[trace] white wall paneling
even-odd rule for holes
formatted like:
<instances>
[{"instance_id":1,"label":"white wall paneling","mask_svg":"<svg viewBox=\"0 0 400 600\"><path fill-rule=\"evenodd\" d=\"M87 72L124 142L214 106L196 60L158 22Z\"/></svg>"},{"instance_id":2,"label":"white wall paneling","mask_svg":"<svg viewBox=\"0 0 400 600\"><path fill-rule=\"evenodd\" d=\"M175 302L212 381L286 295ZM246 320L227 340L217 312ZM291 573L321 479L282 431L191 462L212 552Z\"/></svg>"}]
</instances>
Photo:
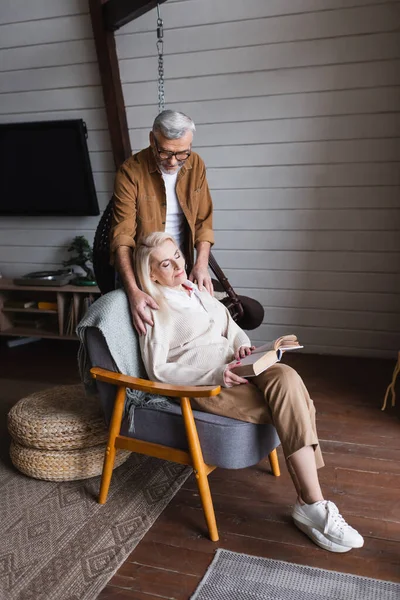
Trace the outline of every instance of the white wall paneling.
<instances>
[{"instance_id":1,"label":"white wall paneling","mask_svg":"<svg viewBox=\"0 0 400 600\"><path fill-rule=\"evenodd\" d=\"M95 185L97 191L100 192L108 193L111 195L113 190L114 176L114 170L110 170L107 172L93 172L94 177Z\"/></svg>"},{"instance_id":2,"label":"white wall paneling","mask_svg":"<svg viewBox=\"0 0 400 600\"><path fill-rule=\"evenodd\" d=\"M214 251L217 261L225 268L233 269L280 270L321 271L375 273L388 273L398 275L398 266L400 259L400 252L353 252L338 250L334 252L324 251L317 252L310 250L306 251L272 250L265 251L259 250L220 250L217 245ZM360 295L360 308L362 305L362 295Z\"/></svg>"},{"instance_id":3,"label":"white wall paneling","mask_svg":"<svg viewBox=\"0 0 400 600\"><path fill-rule=\"evenodd\" d=\"M394 59L399 58L399 43L400 37L397 32L373 35L359 36L352 38L341 38L294 42L270 45L245 46L244 47L181 53L172 55L165 55L166 67L174 74L173 79L230 73L262 71L291 68L305 68L309 71L313 66L324 65L338 65L348 63L364 63L371 61ZM147 81L154 78L154 56L147 58L124 59L120 64L122 82Z\"/></svg>"},{"instance_id":4,"label":"white wall paneling","mask_svg":"<svg viewBox=\"0 0 400 600\"><path fill-rule=\"evenodd\" d=\"M40 113L57 110L59 118L63 118L63 111L73 111L97 108L102 108L104 104L100 86L86 86L84 79L80 85L72 88L38 90L12 93L0 94L0 119L4 113L8 115L22 113ZM97 65L93 65L94 70Z\"/></svg>"},{"instance_id":5,"label":"white wall paneling","mask_svg":"<svg viewBox=\"0 0 400 600\"><path fill-rule=\"evenodd\" d=\"M8 230L3 230L1 234L2 238L2 243L9 248L12 247L17 248L27 246L41 249L44 246L43 241L43 230L33 230L21 228L22 229L16 229L11 232ZM63 229L58 229L46 232L46 247L57 247L61 241L61 246L66 246L71 238L71 231L73 232L74 228L69 229L64 225ZM80 229L79 233L87 238L91 244L93 242L94 232L90 229ZM90 222L90 218L86 219Z\"/></svg>"},{"instance_id":6,"label":"white wall paneling","mask_svg":"<svg viewBox=\"0 0 400 600\"><path fill-rule=\"evenodd\" d=\"M399 162L400 139L388 139L369 140L326 141L320 142L291 142L276 144L267 144L249 143L244 149L244 145L206 147L200 150L207 164L212 164L216 167L231 167L281 165L322 164L370 162Z\"/></svg>"},{"instance_id":7,"label":"white wall paneling","mask_svg":"<svg viewBox=\"0 0 400 600\"><path fill-rule=\"evenodd\" d=\"M59 269L63 259L66 258L65 249L68 243L65 236L61 236L59 245L55 246L46 245L36 246L5 246L2 250L2 255L4 262L12 264L26 262L28 265L30 262L47 264L47 262L58 263ZM74 236L73 232L71 232L71 241ZM29 255L29 260L26 260L27 255Z\"/></svg>"},{"instance_id":8,"label":"white wall paneling","mask_svg":"<svg viewBox=\"0 0 400 600\"><path fill-rule=\"evenodd\" d=\"M393 323L400 330L400 316L392 313L382 313L376 312L375 306L370 310L366 309L361 312L358 308L352 311L344 310L337 310L334 306L327 309L320 308L310 309L302 309L298 305L288 308L279 307L266 309L266 323L283 324L284 326L299 327L313 327L321 329L338 328L364 332L377 332L392 333ZM395 343L392 348L396 350Z\"/></svg>"},{"instance_id":9,"label":"white wall paneling","mask_svg":"<svg viewBox=\"0 0 400 600\"><path fill-rule=\"evenodd\" d=\"M98 68L87 3L80 0L37 0L29 4L23 0L0 3L0 123L48 120L83 119L88 127L88 144L100 209L104 210L112 194L114 168ZM92 242L99 217L0 217L0 272L6 276L19 276L30 271L60 268L67 255L66 249L75 235L84 235Z\"/></svg>"},{"instance_id":10,"label":"white wall paneling","mask_svg":"<svg viewBox=\"0 0 400 600\"><path fill-rule=\"evenodd\" d=\"M108 172L114 175L115 171L112 152L103 152L100 151L96 152L91 152L91 163L93 172L95 173L97 172L104 173Z\"/></svg>"},{"instance_id":11,"label":"white wall paneling","mask_svg":"<svg viewBox=\"0 0 400 600\"><path fill-rule=\"evenodd\" d=\"M223 146L254 144L263 144L342 140L352 140L356 142L363 139L388 138L400 136L400 114L394 113L372 114L300 118L287 118L263 120L252 119L258 122L256 127L249 126L248 122L238 122L218 123L207 124L197 121L198 131L195 138L196 149L215 146L219 148ZM130 130L132 144L138 149L148 142L148 127L143 128L135 128ZM208 118L218 118L209 114Z\"/></svg>"},{"instance_id":12,"label":"white wall paneling","mask_svg":"<svg viewBox=\"0 0 400 600\"><path fill-rule=\"evenodd\" d=\"M12 71L23 71L27 69L42 69L48 67L97 62L94 43L91 39L82 40L61 42L54 42L50 44L40 44L34 47L30 46L21 46L13 48L1 49L1 68L3 72Z\"/></svg>"},{"instance_id":13,"label":"white wall paneling","mask_svg":"<svg viewBox=\"0 0 400 600\"><path fill-rule=\"evenodd\" d=\"M4 7L0 14L0 25L7 24L21 21L22 15L27 22L45 19L52 19L65 16L76 15L87 12L85 5L79 0L70 0L66 2L63 0L37 0L33 3L28 3L24 0L12 0L3 3Z\"/></svg>"},{"instance_id":14,"label":"white wall paneling","mask_svg":"<svg viewBox=\"0 0 400 600\"><path fill-rule=\"evenodd\" d=\"M398 294L400 289L400 274L391 273L361 272L339 272L320 270L309 271L295 270L256 270L251 268L243 269L232 269L226 268L225 273L236 289L255 289L281 291L285 292L286 290L305 291L344 292L366 292ZM380 292L383 288L386 292ZM239 284L244 287L239 288Z\"/></svg>"},{"instance_id":15,"label":"white wall paneling","mask_svg":"<svg viewBox=\"0 0 400 600\"><path fill-rule=\"evenodd\" d=\"M92 149L108 149L110 145L106 116L104 108L88 108L76 110L72 109L60 109L56 110L42 110L34 112L1 114L1 123L10 123L30 121L39 121L65 119L77 119L81 118L85 121L89 131L88 144L90 148L94 136L99 135L99 131L104 137L102 142L93 146ZM107 142L104 141L107 138Z\"/></svg>"},{"instance_id":16,"label":"white wall paneling","mask_svg":"<svg viewBox=\"0 0 400 600\"><path fill-rule=\"evenodd\" d=\"M339 11L345 22L352 18L353 7L378 6L387 4L386 0L251 0L221 0L217 3L213 0L187 0L189 1L174 3L168 2L161 8L166 27L192 27L196 25L203 25L205 34L208 34L205 26L215 23L222 23L232 21L240 22L251 19L269 18L279 16L295 15L303 13L314 14L325 10L332 18L336 11ZM138 19L125 26L124 31L128 33L150 31L154 31L154 12L149 12ZM398 13L394 7L392 14L394 23L398 22ZM348 26L344 23L343 27L345 31Z\"/></svg>"},{"instance_id":17,"label":"white wall paneling","mask_svg":"<svg viewBox=\"0 0 400 600\"><path fill-rule=\"evenodd\" d=\"M400 330L400 318L396 312L398 307L397 302L398 298L396 294L368 293L363 293L363 306L361 311L359 304L359 294L354 292L334 291L271 290L260 290L249 288L240 288L240 293L253 297L260 301L266 309L265 323L285 323L286 318L289 325L327 326L331 327L346 326L356 329L369 329L369 322L376 322L374 329L391 331L395 322L396 330ZM273 314L285 315L285 319L271 319ZM314 324L310 319L314 313L316 318ZM381 311L383 301L387 310ZM302 314L306 315L305 320L299 317ZM349 322L350 314L353 318L353 322ZM293 314L289 318L288 313L292 310Z\"/></svg>"},{"instance_id":18,"label":"white wall paneling","mask_svg":"<svg viewBox=\"0 0 400 600\"><path fill-rule=\"evenodd\" d=\"M324 187L316 186L305 188L260 188L243 190L219 189L213 189L213 197L216 210L226 210L224 211L266 209L270 210L293 209L300 211L307 210L330 209L365 209L370 208L381 209L399 209L400 186L389 186L376 188L372 186L359 186L356 190L349 186Z\"/></svg>"},{"instance_id":19,"label":"white wall paneling","mask_svg":"<svg viewBox=\"0 0 400 600\"><path fill-rule=\"evenodd\" d=\"M292 232L286 235L279 231L254 231L250 228L249 230L235 231L222 231L218 230L216 240L219 249L231 249L233 240L236 250L268 250L309 251L328 251L335 252L337 247L338 235L340 235L340 246L341 250L352 252L400 252L400 237L397 231L381 232L367 231L344 231L340 233L336 230L314 231L306 230Z\"/></svg>"},{"instance_id":20,"label":"white wall paneling","mask_svg":"<svg viewBox=\"0 0 400 600\"><path fill-rule=\"evenodd\" d=\"M247 122L280 119L291 119L300 118L305 127L312 127L312 123L305 118L315 119L320 116L350 115L354 117L371 114L377 116L382 113L397 113L400 100L400 86L382 86L377 88L335 90L276 95L240 97L197 101L169 100L168 107L177 110L184 110L193 117L198 125L208 124L217 125L221 123L237 123L239 128L244 114L246 118L243 122L245 127ZM126 106L130 128L149 127L157 111L154 97L149 104ZM293 126L296 130L296 121ZM198 132L200 135L202 127Z\"/></svg>"},{"instance_id":21,"label":"white wall paneling","mask_svg":"<svg viewBox=\"0 0 400 600\"><path fill-rule=\"evenodd\" d=\"M325 352L336 354L342 354L341 348L345 347L349 349L345 354L381 356L394 357L398 348L398 332L364 331L337 327L339 328L297 326L296 329L297 334L300 340L308 339L311 347L319 346L325 348ZM271 325L261 325L253 337L256 342L266 339L273 339L281 334L285 324L276 324Z\"/></svg>"},{"instance_id":22,"label":"white wall paneling","mask_svg":"<svg viewBox=\"0 0 400 600\"><path fill-rule=\"evenodd\" d=\"M76 14L68 16L60 16L51 18L39 17L31 20L27 17L26 6L32 7L34 11L37 2L28 3L24 1L25 7L15 21L11 20L0 25L0 48L8 49L29 46L34 53L38 50L32 50L33 46L38 47L44 45L49 45L47 51L51 54L51 44L61 42L74 40L91 39L92 35L90 19L88 14ZM1 5L1 15L5 14L9 18L9 8L13 3L8 1L8 6ZM62 3L66 10L71 6L68 1L63 0ZM19 54L17 51L16 55L18 58ZM21 68L20 63L17 68ZM22 68L27 68L23 64ZM81 6L85 4L80 2Z\"/></svg>"},{"instance_id":23,"label":"white wall paneling","mask_svg":"<svg viewBox=\"0 0 400 600\"><path fill-rule=\"evenodd\" d=\"M11 94L17 92L26 92L38 90L49 90L80 87L81 85L92 86L100 85L99 75L96 68L90 63L85 64L73 64L66 66L61 66L45 68L26 69L15 71L7 71L0 74L0 88L3 94Z\"/></svg>"},{"instance_id":24,"label":"white wall paneling","mask_svg":"<svg viewBox=\"0 0 400 600\"><path fill-rule=\"evenodd\" d=\"M274 188L293 187L306 187L323 186L334 187L339 184L345 186L358 186L371 185L375 186L400 185L400 171L397 163L364 163L342 164L327 164L311 165L243 167L239 168L229 167L225 168L211 167L208 171L208 179L212 188L221 189L238 189L270 187Z\"/></svg>"},{"instance_id":25,"label":"white wall paneling","mask_svg":"<svg viewBox=\"0 0 400 600\"><path fill-rule=\"evenodd\" d=\"M166 55L200 51L206 51L236 47L239 39L241 46L270 45L275 44L280 45L288 42L370 34L374 35L378 32L396 32L399 20L396 8L391 3L381 6L363 6L349 9L345 12L328 10L319 12L252 19L243 19L239 21L224 21L206 26L207 36L204 24L178 27L165 16ZM143 32L129 33L129 25L117 31L119 54L122 61L131 58L149 57L154 55L154 23L151 31ZM161 8L163 15L168 6ZM270 3L264 2L265 8Z\"/></svg>"},{"instance_id":26,"label":"white wall paneling","mask_svg":"<svg viewBox=\"0 0 400 600\"><path fill-rule=\"evenodd\" d=\"M181 74L176 78L170 76L166 78L165 87L169 103L184 102L198 100L212 100L216 98L245 98L251 96L264 96L340 90L351 88L367 88L400 85L400 61L396 59L391 61L378 60L373 62L289 68L266 71L238 72L193 77L188 74ZM130 106L153 103L157 87L155 79L152 81L126 82L124 88L125 101ZM154 78L156 73L157 61L153 60ZM246 110L241 119L245 120L248 113ZM168 69L168 63L166 59L164 68Z\"/></svg>"},{"instance_id":27,"label":"white wall paneling","mask_svg":"<svg viewBox=\"0 0 400 600\"><path fill-rule=\"evenodd\" d=\"M242 206L242 210L216 210L214 214L214 224L219 231L242 231L244 218L251 231L273 232L278 234L282 231L290 231L295 233L308 232L323 236L324 232L359 233L370 233L375 231L392 232L397 232L400 226L400 215L398 210L390 210L382 211L381 208L357 210L351 208L325 209L314 210L310 209L275 209L253 210L249 207L246 211ZM398 247L400 250L400 236L399 237Z\"/></svg>"},{"instance_id":28,"label":"white wall paneling","mask_svg":"<svg viewBox=\"0 0 400 600\"><path fill-rule=\"evenodd\" d=\"M166 107L186 111L198 125L193 147L205 158L215 209L216 257L238 292L258 298L267 311L263 325L251 335L258 343L290 331L296 331L308 351L353 355L393 357L400 346L400 169L400 2L381 0L169 0L161 6L164 25ZM100 206L103 211L112 193L114 169L87 5L76 0L38 0L27 8L22 0L0 7L0 122L62 118L83 118L89 127L89 148ZM156 10L152 11L117 31L116 40L132 147L138 149L147 145L149 128L157 112ZM97 218L24 219L12 217L0 220L0 271L17 274L61 264L69 238L79 232L92 240Z\"/></svg>"}]
</instances>

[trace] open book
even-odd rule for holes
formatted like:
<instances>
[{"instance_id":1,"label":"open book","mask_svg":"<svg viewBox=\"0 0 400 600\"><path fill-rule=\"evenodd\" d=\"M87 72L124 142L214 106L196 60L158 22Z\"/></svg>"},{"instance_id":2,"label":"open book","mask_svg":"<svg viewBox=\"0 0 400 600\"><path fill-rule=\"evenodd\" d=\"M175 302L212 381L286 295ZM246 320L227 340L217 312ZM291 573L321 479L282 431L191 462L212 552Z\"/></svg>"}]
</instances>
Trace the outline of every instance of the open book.
<instances>
[{"instance_id":1,"label":"open book","mask_svg":"<svg viewBox=\"0 0 400 600\"><path fill-rule=\"evenodd\" d=\"M299 344L296 335L286 335L259 347L255 348L251 355L247 356L244 358L240 359L241 364L236 367L232 368L232 372L242 377L252 377L260 374L274 364L280 361L282 356L285 351L295 350L304 347Z\"/></svg>"}]
</instances>

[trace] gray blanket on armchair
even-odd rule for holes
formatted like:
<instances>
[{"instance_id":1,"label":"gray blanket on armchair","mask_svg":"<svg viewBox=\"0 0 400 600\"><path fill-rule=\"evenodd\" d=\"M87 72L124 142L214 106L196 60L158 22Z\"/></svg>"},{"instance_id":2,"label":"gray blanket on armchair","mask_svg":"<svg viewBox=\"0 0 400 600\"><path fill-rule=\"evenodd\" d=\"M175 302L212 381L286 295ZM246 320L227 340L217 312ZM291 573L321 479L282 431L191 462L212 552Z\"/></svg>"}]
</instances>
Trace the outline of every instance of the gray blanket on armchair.
<instances>
[{"instance_id":1,"label":"gray blanket on armchair","mask_svg":"<svg viewBox=\"0 0 400 600\"><path fill-rule=\"evenodd\" d=\"M78 364L81 378L87 392L96 393L96 384L90 373L91 366L87 347L86 336L86 328L97 328L104 337L117 370L125 375L148 379L141 358L137 334L132 323L130 309L126 294L123 289L118 289L102 296L92 304L76 328L76 332L80 342L78 354ZM167 410L173 403L166 397L158 396L135 390L128 389L125 411L129 416L131 432L134 428L134 409L138 406L155 406L160 409Z\"/></svg>"}]
</instances>

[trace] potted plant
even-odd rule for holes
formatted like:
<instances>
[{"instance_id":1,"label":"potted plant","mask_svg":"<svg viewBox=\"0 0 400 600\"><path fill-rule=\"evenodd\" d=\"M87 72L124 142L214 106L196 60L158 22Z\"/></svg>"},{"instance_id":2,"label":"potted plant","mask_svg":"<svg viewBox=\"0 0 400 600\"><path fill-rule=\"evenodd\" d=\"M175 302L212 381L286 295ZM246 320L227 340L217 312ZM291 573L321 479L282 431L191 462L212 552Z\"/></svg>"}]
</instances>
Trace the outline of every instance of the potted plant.
<instances>
[{"instance_id":1,"label":"potted plant","mask_svg":"<svg viewBox=\"0 0 400 600\"><path fill-rule=\"evenodd\" d=\"M75 236L67 252L75 253L69 259L63 262L63 266L79 266L86 274L86 276L79 276L72 281L77 285L96 285L92 264L93 254L91 246L84 236Z\"/></svg>"}]
</instances>

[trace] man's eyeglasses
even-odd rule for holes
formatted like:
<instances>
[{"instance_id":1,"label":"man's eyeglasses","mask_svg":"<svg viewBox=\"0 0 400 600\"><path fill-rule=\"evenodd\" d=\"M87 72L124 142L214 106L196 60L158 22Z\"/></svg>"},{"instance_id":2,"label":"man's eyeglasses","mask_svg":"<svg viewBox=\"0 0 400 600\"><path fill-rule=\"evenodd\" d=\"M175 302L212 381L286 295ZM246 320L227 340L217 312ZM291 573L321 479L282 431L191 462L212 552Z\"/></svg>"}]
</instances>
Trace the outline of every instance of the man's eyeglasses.
<instances>
[{"instance_id":1,"label":"man's eyeglasses","mask_svg":"<svg viewBox=\"0 0 400 600\"><path fill-rule=\"evenodd\" d=\"M190 150L175 152L167 151L159 148L155 135L153 138L157 152L159 157L162 161L169 160L174 156L178 162L183 162L187 160L191 154Z\"/></svg>"}]
</instances>

